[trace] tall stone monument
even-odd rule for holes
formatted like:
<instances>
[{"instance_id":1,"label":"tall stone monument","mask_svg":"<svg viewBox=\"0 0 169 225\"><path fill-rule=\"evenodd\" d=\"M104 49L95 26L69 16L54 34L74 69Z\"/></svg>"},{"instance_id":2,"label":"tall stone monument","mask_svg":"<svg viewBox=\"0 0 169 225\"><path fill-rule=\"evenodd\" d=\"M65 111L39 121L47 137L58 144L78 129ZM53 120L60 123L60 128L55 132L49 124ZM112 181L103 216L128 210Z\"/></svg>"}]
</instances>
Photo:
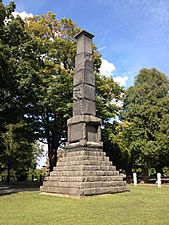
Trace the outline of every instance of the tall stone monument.
<instances>
[{"instance_id":1,"label":"tall stone monument","mask_svg":"<svg viewBox=\"0 0 169 225\"><path fill-rule=\"evenodd\" d=\"M93 69L92 50L92 41L93 35L83 30L75 37L77 40L77 54L75 60L75 69L73 95L73 117L67 121L68 131L67 148L65 156L62 162L58 162L56 166L47 179L41 188L42 192L54 193L63 195L74 196L85 196L121 192L128 191L128 188L122 177L106 156L103 150L103 144L101 140L101 120L96 115L95 81L95 77Z\"/></svg>"}]
</instances>

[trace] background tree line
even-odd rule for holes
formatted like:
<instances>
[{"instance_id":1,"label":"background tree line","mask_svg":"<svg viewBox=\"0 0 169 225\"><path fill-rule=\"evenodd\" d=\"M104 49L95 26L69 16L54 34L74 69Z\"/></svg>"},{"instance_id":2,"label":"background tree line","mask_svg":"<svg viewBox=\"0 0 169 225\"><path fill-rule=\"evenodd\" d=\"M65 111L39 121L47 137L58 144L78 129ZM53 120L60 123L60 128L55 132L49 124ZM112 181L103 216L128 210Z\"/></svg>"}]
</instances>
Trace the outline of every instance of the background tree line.
<instances>
[{"instance_id":1,"label":"background tree line","mask_svg":"<svg viewBox=\"0 0 169 225\"><path fill-rule=\"evenodd\" d=\"M15 3L13 2L6 6L0 1L0 172L7 171L9 181L11 172L19 179L26 179L29 169L35 168L37 157L42 154L37 141L40 141L48 144L48 153L50 172L57 161L57 150L60 146L64 147L67 134L66 120L71 117L72 111L72 100L73 80L76 49L76 44L74 37L81 29L70 19L65 18L58 20L54 14L50 13L23 20L18 16L15 19L12 14L15 9ZM99 72L101 61L101 56L98 51L96 46L93 45L93 49L94 71L96 75L96 92L97 114L103 121L102 132L105 150L118 168L124 170L127 174L131 174L132 170L140 169L145 172L152 167L159 171L164 167L169 165L168 137L169 127L168 80L167 76L155 69L144 69L136 76L134 85L125 91L114 81L112 77L106 77ZM123 101L123 107L118 102Z\"/></svg>"}]
</instances>

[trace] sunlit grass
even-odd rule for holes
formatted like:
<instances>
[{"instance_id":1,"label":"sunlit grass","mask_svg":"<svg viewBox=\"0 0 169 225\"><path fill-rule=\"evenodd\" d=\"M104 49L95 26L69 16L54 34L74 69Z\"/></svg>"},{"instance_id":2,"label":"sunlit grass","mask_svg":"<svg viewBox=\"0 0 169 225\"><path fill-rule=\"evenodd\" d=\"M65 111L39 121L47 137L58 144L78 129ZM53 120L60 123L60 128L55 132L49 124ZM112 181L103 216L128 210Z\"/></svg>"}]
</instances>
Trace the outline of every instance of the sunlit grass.
<instances>
[{"instance_id":1,"label":"sunlit grass","mask_svg":"<svg viewBox=\"0 0 169 225\"><path fill-rule=\"evenodd\" d=\"M0 224L7 225L112 225L169 225L169 187L163 187L159 190L157 187L143 186L133 187L132 185L129 192L119 194L90 197L79 199L66 198L47 195L42 195L37 192L25 192L9 195L0 196Z\"/></svg>"}]
</instances>

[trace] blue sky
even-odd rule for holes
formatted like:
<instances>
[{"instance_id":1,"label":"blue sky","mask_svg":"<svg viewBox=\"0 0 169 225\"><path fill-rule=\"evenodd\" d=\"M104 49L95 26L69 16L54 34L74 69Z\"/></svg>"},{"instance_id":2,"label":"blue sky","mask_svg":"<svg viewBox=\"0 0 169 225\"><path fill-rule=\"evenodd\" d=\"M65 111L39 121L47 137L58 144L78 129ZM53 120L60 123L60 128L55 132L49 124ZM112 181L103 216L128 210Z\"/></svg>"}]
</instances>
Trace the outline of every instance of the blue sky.
<instances>
[{"instance_id":1,"label":"blue sky","mask_svg":"<svg viewBox=\"0 0 169 225\"><path fill-rule=\"evenodd\" d=\"M142 67L150 68L155 67L169 76L169 0L90 0L21 0L14 0L17 6L16 11L20 12L25 11L34 15L38 15L46 13L50 11L54 12L59 20L61 17L71 18L79 26L95 35L94 42L100 51L104 60L103 71L107 68L106 74L112 74L113 78L121 79L125 85L127 87L133 84L134 77ZM9 0L3 0L4 4L11 2Z\"/></svg>"}]
</instances>

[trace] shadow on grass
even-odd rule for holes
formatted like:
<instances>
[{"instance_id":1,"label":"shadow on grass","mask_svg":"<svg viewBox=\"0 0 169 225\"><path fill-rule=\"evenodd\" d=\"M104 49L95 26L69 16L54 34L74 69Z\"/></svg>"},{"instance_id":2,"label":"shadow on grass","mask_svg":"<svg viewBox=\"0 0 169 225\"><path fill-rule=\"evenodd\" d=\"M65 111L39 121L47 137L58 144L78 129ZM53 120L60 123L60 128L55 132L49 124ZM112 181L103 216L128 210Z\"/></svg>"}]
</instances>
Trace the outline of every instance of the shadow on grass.
<instances>
[{"instance_id":1,"label":"shadow on grass","mask_svg":"<svg viewBox=\"0 0 169 225\"><path fill-rule=\"evenodd\" d=\"M12 189L4 190L0 190L0 196L8 195L15 194L22 192L30 192L39 191L39 188L30 188L32 189L28 188L30 189L24 188L26 189Z\"/></svg>"},{"instance_id":2,"label":"shadow on grass","mask_svg":"<svg viewBox=\"0 0 169 225\"><path fill-rule=\"evenodd\" d=\"M18 182L16 183L0 183L0 196L15 194L20 192L31 191L39 191L39 189L42 184L40 183L34 183Z\"/></svg>"}]
</instances>

